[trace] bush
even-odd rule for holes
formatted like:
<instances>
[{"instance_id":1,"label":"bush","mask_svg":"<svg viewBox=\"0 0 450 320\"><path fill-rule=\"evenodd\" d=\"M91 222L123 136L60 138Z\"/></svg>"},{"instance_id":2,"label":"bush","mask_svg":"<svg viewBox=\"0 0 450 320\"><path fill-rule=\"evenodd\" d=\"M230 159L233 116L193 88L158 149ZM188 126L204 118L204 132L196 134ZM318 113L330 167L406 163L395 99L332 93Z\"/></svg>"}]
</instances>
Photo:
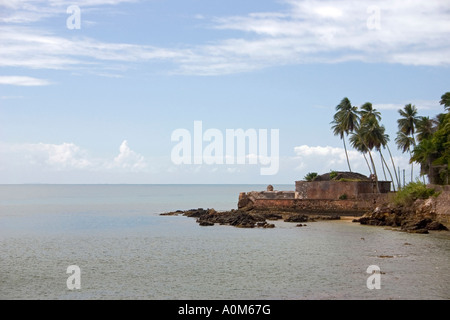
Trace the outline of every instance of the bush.
<instances>
[{"instance_id":1,"label":"bush","mask_svg":"<svg viewBox=\"0 0 450 320\"><path fill-rule=\"evenodd\" d=\"M334 171L331 171L330 174L330 178L331 180L335 179L338 175L338 172Z\"/></svg>"},{"instance_id":2,"label":"bush","mask_svg":"<svg viewBox=\"0 0 450 320\"><path fill-rule=\"evenodd\" d=\"M309 173L306 175L305 175L304 179L309 182L314 181L314 180L317 176L319 174L315 172L311 172Z\"/></svg>"},{"instance_id":3,"label":"bush","mask_svg":"<svg viewBox=\"0 0 450 320\"><path fill-rule=\"evenodd\" d=\"M408 184L404 187L399 190L395 195L393 199L394 203L398 205L408 206L412 204L415 200L420 199L427 199L431 196L438 196L440 192L436 192L436 190L432 188L428 188L423 182L418 181L412 182Z\"/></svg>"},{"instance_id":4,"label":"bush","mask_svg":"<svg viewBox=\"0 0 450 320\"><path fill-rule=\"evenodd\" d=\"M348 196L344 193L345 194L343 194L340 196L339 197L340 200L346 200Z\"/></svg>"}]
</instances>

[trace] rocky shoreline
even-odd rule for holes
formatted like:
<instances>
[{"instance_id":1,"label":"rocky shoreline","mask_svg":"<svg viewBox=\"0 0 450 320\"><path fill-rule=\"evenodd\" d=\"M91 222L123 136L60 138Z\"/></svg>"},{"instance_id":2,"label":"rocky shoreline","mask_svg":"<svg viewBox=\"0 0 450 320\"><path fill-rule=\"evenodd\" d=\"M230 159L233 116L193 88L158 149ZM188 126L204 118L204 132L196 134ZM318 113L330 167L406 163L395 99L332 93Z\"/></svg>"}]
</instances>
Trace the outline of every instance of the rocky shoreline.
<instances>
[{"instance_id":1,"label":"rocky shoreline","mask_svg":"<svg viewBox=\"0 0 450 320\"><path fill-rule=\"evenodd\" d=\"M418 199L409 205L405 206L396 205L391 202L387 202L366 213L359 218L352 221L363 225L382 226L395 228L402 231L425 234L432 230L434 231L447 230L450 225L449 206L450 208L450 194L447 190L443 190L444 192L437 197L431 197L427 199ZM170 216L179 215L195 218L197 223L201 226L228 225L240 228L273 228L276 226L269 221L282 220L286 222L296 223L298 227L306 226L305 222L312 222L320 220L336 220L341 218L339 214L325 215L321 215L310 213L304 211L286 210L282 208L273 208L257 209L259 208L241 206L237 210L233 209L228 211L217 211L214 209L204 209L202 208L162 213L160 215ZM345 213L341 216L347 216Z\"/></svg>"},{"instance_id":2,"label":"rocky shoreline","mask_svg":"<svg viewBox=\"0 0 450 320\"><path fill-rule=\"evenodd\" d=\"M413 205L407 207L390 204L376 208L371 212L364 214L361 218L352 220L364 225L385 226L399 228L399 230L414 233L418 233L427 234L429 230L448 230L447 227L436 219L435 204L435 199L431 198L425 200L416 200Z\"/></svg>"},{"instance_id":3,"label":"rocky shoreline","mask_svg":"<svg viewBox=\"0 0 450 320\"><path fill-rule=\"evenodd\" d=\"M331 216L311 215L297 213L269 210L255 210L247 211L241 210L217 211L214 209L209 209L197 208L199 209L181 210L159 214L167 217L168 216L181 215L198 219L195 221L201 226L212 226L216 224L223 225L228 225L240 228L273 228L276 226L272 223L270 223L266 220L284 220L285 222L300 223L296 226L307 226L301 223L308 222L312 222L320 220L337 220L341 217L336 215Z\"/></svg>"}]
</instances>

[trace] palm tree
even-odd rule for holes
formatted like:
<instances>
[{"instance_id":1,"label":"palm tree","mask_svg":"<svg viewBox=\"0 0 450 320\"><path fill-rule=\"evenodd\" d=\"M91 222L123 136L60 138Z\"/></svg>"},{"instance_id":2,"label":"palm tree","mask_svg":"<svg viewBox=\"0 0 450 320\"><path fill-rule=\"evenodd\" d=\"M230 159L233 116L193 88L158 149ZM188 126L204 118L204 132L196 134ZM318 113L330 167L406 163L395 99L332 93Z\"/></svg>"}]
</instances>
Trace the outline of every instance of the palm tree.
<instances>
[{"instance_id":1,"label":"palm tree","mask_svg":"<svg viewBox=\"0 0 450 320\"><path fill-rule=\"evenodd\" d=\"M444 106L446 110L450 110L450 92L449 92L445 93L445 94L441 96L441 99L440 104Z\"/></svg>"},{"instance_id":2,"label":"palm tree","mask_svg":"<svg viewBox=\"0 0 450 320\"><path fill-rule=\"evenodd\" d=\"M404 110L400 109L398 111L401 117L401 118L397 120L399 130L408 135L412 137L414 136L415 130L417 123L418 119L417 114L417 109L414 105L408 104L404 106Z\"/></svg>"},{"instance_id":3,"label":"palm tree","mask_svg":"<svg viewBox=\"0 0 450 320\"><path fill-rule=\"evenodd\" d=\"M397 174L396 168L395 165L392 154L390 150L389 145L390 144L386 143L386 147L389 153L392 165L393 165L393 169L396 179L398 187L400 188L400 178ZM389 141L388 139L387 141ZM394 190L395 192L395 189Z\"/></svg>"},{"instance_id":4,"label":"palm tree","mask_svg":"<svg viewBox=\"0 0 450 320\"><path fill-rule=\"evenodd\" d=\"M379 193L380 192L378 183L378 179L375 164L372 157L371 152L374 148L378 151L385 140L384 131L384 127L379 125L378 120L374 117L370 117L365 119L365 121L361 123L359 130L359 134L361 135L361 138L367 148L372 165L373 171L375 176L377 189Z\"/></svg>"},{"instance_id":5,"label":"palm tree","mask_svg":"<svg viewBox=\"0 0 450 320\"><path fill-rule=\"evenodd\" d=\"M419 117L416 125L417 137L418 142L420 142L425 139L429 139L432 135L436 128L434 126L434 121L432 120L428 117Z\"/></svg>"},{"instance_id":6,"label":"palm tree","mask_svg":"<svg viewBox=\"0 0 450 320\"><path fill-rule=\"evenodd\" d=\"M391 157L393 168L397 181L397 183L399 183L395 167L391 153L388 146L388 143L390 139L388 134L385 133L385 127L380 125L380 129L382 133L382 139L380 140L382 148L387 148ZM392 182L393 190L396 191L393 177L388 165L385 160L381 151L381 149L379 149L380 154L381 158L384 163L389 174Z\"/></svg>"},{"instance_id":7,"label":"palm tree","mask_svg":"<svg viewBox=\"0 0 450 320\"><path fill-rule=\"evenodd\" d=\"M361 106L361 111L359 111L359 113L361 117L361 122L363 122L367 119L373 117L377 120L380 121L381 119L381 113L374 109L371 103L369 102L367 102Z\"/></svg>"},{"instance_id":8,"label":"palm tree","mask_svg":"<svg viewBox=\"0 0 450 320\"><path fill-rule=\"evenodd\" d=\"M403 109L399 109L398 111L401 117L401 118L397 120L399 132L398 131L396 142L398 138L399 142L405 142L408 146L407 148L410 152L410 156L412 156L411 151L411 147L414 147L416 144L414 137L415 129L417 125L418 120L417 113L417 109L414 105L408 104ZM411 161L411 183L413 179L413 165ZM411 139L408 143L402 135L403 134ZM404 154L405 150L398 142L399 149L403 149Z\"/></svg>"},{"instance_id":9,"label":"palm tree","mask_svg":"<svg viewBox=\"0 0 450 320\"><path fill-rule=\"evenodd\" d=\"M346 146L345 141L345 136L352 132L357 128L359 120L358 112L357 107L351 105L351 103L349 99L345 97L341 101L336 107L336 113L334 116L334 120L331 122L334 135L339 135L343 142L347 160L350 173L351 169Z\"/></svg>"},{"instance_id":10,"label":"palm tree","mask_svg":"<svg viewBox=\"0 0 450 320\"><path fill-rule=\"evenodd\" d=\"M368 102L361 106L361 110L359 113L361 117L361 122L363 122L370 118L373 118L377 120L377 121L381 121L381 113L377 111L377 110L373 108L372 103ZM389 137L386 133L385 138L385 142L382 146L384 147L382 148L387 148L390 156L391 161L396 178L397 184L399 184L399 180L392 155L392 154L387 143L389 141ZM394 181L393 178L390 170L380 151L380 154L382 158L382 167L383 165L383 160L386 166L387 170L388 170L392 180ZM393 182L393 185L394 190L395 192L395 187ZM383 168L383 173L384 171L384 166Z\"/></svg>"},{"instance_id":11,"label":"palm tree","mask_svg":"<svg viewBox=\"0 0 450 320\"><path fill-rule=\"evenodd\" d=\"M431 183L433 179L432 168L432 164L436 157L435 156L436 151L433 143L431 139L424 139L416 146L412 152L412 154L410 162L415 162L420 164L421 171L421 175L427 174Z\"/></svg>"},{"instance_id":12,"label":"palm tree","mask_svg":"<svg viewBox=\"0 0 450 320\"><path fill-rule=\"evenodd\" d=\"M372 170L365 154L369 151L364 142L361 136L359 129L355 130L350 136L349 140L351 144L352 147L363 154L365 160L369 170L371 176Z\"/></svg>"}]
</instances>

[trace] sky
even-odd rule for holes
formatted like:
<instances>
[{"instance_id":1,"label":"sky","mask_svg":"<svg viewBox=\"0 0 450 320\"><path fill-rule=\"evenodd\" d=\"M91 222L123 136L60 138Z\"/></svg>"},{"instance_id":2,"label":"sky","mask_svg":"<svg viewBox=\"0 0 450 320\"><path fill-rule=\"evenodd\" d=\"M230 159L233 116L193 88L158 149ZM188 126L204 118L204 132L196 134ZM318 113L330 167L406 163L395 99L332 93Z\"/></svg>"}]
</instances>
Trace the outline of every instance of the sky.
<instances>
[{"instance_id":1,"label":"sky","mask_svg":"<svg viewBox=\"0 0 450 320\"><path fill-rule=\"evenodd\" d=\"M370 101L381 114L396 168L405 169L407 182L410 178L409 156L398 151L394 142L397 130L398 109L409 103L416 105L420 116L433 117L445 110L439 103L441 95L450 90L450 0L419 1L383 0L376 1L318 0L80 0L0 0L0 184L43 183L121 183L154 184L175 183L292 184L310 172L348 171L342 141L330 130L336 105L346 96L356 107ZM227 132L240 130L256 134L256 140L248 139L244 163L238 164L237 152L229 154ZM369 171L362 155L349 147L351 169L368 175ZM374 155L379 176L383 177L378 155ZM217 162L207 160L208 153L216 157ZM184 155L185 162L177 161L176 155ZM266 157L261 142L266 142ZM414 165L414 177L420 168Z\"/></svg>"}]
</instances>

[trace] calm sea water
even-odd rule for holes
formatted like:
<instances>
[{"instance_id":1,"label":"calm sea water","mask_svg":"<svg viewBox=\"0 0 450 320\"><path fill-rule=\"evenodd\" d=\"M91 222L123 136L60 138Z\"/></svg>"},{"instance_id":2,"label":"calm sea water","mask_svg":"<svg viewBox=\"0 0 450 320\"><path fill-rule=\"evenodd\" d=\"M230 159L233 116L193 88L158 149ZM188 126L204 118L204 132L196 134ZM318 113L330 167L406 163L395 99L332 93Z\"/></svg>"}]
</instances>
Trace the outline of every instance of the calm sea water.
<instances>
[{"instance_id":1,"label":"calm sea water","mask_svg":"<svg viewBox=\"0 0 450 320\"><path fill-rule=\"evenodd\" d=\"M450 299L450 232L434 232L428 235L410 234L352 223L348 220L309 223L300 229L293 224L277 221L275 229L240 229L228 226L200 227L193 218L166 216L158 216L161 212L202 207L223 210L236 208L239 192L265 189L263 185L2 185L0 189L0 299ZM81 290L68 290L66 282L69 275L66 271L71 264L81 268ZM377 265L381 270L381 289L368 290L366 283L369 274L365 272L370 265ZM277 190L291 190L291 185L274 185Z\"/></svg>"}]
</instances>

